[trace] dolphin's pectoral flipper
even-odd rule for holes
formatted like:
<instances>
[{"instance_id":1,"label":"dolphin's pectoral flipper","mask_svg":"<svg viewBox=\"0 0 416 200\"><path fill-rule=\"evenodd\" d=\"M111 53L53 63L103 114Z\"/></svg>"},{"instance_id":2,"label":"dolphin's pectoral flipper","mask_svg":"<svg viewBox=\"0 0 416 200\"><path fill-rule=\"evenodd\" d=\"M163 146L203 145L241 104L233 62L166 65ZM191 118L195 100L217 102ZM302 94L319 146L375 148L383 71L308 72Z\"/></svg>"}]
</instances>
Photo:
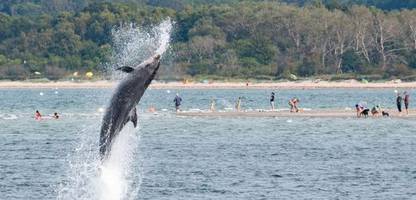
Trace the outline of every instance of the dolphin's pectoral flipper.
<instances>
[{"instance_id":1,"label":"dolphin's pectoral flipper","mask_svg":"<svg viewBox=\"0 0 416 200\"><path fill-rule=\"evenodd\" d=\"M137 118L137 116L136 107L135 107L130 111L128 121L131 121L133 124L135 128L137 125L138 116Z\"/></svg>"},{"instance_id":2,"label":"dolphin's pectoral flipper","mask_svg":"<svg viewBox=\"0 0 416 200\"><path fill-rule=\"evenodd\" d=\"M119 70L120 70L124 72L129 73L133 71L135 69L129 66L123 66L118 68L116 69Z\"/></svg>"}]
</instances>

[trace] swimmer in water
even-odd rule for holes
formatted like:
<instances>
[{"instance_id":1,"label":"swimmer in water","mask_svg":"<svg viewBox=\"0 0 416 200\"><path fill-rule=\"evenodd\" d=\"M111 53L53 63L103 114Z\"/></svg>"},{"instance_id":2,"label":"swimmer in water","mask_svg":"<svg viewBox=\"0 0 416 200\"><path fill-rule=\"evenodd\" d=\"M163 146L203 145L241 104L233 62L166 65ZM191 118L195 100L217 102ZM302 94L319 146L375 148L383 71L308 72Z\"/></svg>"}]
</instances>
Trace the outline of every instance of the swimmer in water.
<instances>
[{"instance_id":1,"label":"swimmer in water","mask_svg":"<svg viewBox=\"0 0 416 200\"><path fill-rule=\"evenodd\" d=\"M42 116L38 110L36 110L35 115L35 120L41 120Z\"/></svg>"},{"instance_id":2,"label":"swimmer in water","mask_svg":"<svg viewBox=\"0 0 416 200\"><path fill-rule=\"evenodd\" d=\"M150 113L155 113L156 112L156 108L152 105L151 104L148 110Z\"/></svg>"},{"instance_id":3,"label":"swimmer in water","mask_svg":"<svg viewBox=\"0 0 416 200\"><path fill-rule=\"evenodd\" d=\"M57 112L55 112L53 116L54 119L59 119L59 116Z\"/></svg>"}]
</instances>

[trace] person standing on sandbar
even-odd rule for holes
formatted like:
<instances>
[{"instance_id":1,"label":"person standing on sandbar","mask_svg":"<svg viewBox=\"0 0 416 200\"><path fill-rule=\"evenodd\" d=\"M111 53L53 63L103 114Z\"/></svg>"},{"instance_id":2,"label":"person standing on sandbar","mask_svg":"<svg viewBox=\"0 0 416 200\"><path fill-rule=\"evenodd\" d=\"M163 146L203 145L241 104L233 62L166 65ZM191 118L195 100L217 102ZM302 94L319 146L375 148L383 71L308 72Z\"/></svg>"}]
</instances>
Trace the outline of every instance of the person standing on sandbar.
<instances>
[{"instance_id":1,"label":"person standing on sandbar","mask_svg":"<svg viewBox=\"0 0 416 200\"><path fill-rule=\"evenodd\" d=\"M182 101L182 99L179 95L178 93L177 93L173 101L175 102L176 113L177 112L181 111L180 110L180 106Z\"/></svg>"},{"instance_id":2,"label":"person standing on sandbar","mask_svg":"<svg viewBox=\"0 0 416 200\"><path fill-rule=\"evenodd\" d=\"M401 95L399 94L401 93L397 93L396 103L399 114L401 114L402 110L402 103L403 99Z\"/></svg>"},{"instance_id":3,"label":"person standing on sandbar","mask_svg":"<svg viewBox=\"0 0 416 200\"><path fill-rule=\"evenodd\" d=\"M272 111L276 110L275 109L275 93L273 92L272 91L270 99L270 103Z\"/></svg>"},{"instance_id":4,"label":"person standing on sandbar","mask_svg":"<svg viewBox=\"0 0 416 200\"><path fill-rule=\"evenodd\" d=\"M240 97L239 96L235 106L236 111L239 112L241 111L241 99L243 98Z\"/></svg>"},{"instance_id":5,"label":"person standing on sandbar","mask_svg":"<svg viewBox=\"0 0 416 200\"><path fill-rule=\"evenodd\" d=\"M409 113L408 108L409 110L410 96L409 94L406 90L404 93L404 103L407 116Z\"/></svg>"}]
</instances>

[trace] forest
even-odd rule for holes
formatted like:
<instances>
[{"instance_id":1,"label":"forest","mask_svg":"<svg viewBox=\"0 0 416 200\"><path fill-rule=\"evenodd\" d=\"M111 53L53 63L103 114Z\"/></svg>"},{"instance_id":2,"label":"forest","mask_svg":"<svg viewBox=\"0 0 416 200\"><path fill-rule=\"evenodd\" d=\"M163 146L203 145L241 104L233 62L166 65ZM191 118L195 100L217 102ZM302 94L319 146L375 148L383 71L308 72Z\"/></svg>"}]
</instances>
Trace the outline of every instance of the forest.
<instances>
[{"instance_id":1,"label":"forest","mask_svg":"<svg viewBox=\"0 0 416 200\"><path fill-rule=\"evenodd\" d=\"M83 72L92 71L99 76L103 64L110 62L112 49L111 29L124 24L134 23L140 27L158 23L169 16L176 23L170 46L174 56L169 63L171 70L168 77L178 79L185 77L199 77L273 80L294 77L330 77L334 79L355 78L364 77L371 80L398 78L405 80L416 80L416 1L365 0L283 1L192 0L154 1L140 0L99 1L91 0L8 0L0 2L0 79L21 80L37 78L56 80L68 77L76 71Z\"/></svg>"}]
</instances>

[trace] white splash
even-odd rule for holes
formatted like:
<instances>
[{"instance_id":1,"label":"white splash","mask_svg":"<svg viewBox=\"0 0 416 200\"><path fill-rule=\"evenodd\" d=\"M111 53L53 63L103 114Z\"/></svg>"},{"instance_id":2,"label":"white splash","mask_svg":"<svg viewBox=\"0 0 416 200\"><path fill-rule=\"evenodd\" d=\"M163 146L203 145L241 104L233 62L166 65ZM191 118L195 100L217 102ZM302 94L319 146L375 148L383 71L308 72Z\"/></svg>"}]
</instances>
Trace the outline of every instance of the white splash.
<instances>
[{"instance_id":1,"label":"white splash","mask_svg":"<svg viewBox=\"0 0 416 200\"><path fill-rule=\"evenodd\" d=\"M101 166L98 184L99 194L100 200L114 200L135 199L139 190L139 186L141 181L141 177L135 169L133 165L134 163L138 163L136 159L138 158L137 154L137 148L140 137L134 127L129 123L124 127L123 131L119 133L119 135L112 146L112 149L108 158ZM138 181L138 183L134 182Z\"/></svg>"},{"instance_id":2,"label":"white splash","mask_svg":"<svg viewBox=\"0 0 416 200\"><path fill-rule=\"evenodd\" d=\"M83 131L84 136L80 138L80 143L71 159L69 166L70 170L69 178L68 182L61 185L58 191L58 200L68 200L72 199L83 200L115 200L136 199L141 181L141 176L139 168L140 158L137 154L137 150L140 137L137 130L129 123L125 127L119 134L112 146L112 150L108 158L102 164L98 155L97 143L98 137L93 137L88 131Z\"/></svg>"},{"instance_id":3,"label":"white splash","mask_svg":"<svg viewBox=\"0 0 416 200\"><path fill-rule=\"evenodd\" d=\"M126 26L122 26L117 28L112 31L113 39L113 47L112 62L107 67L107 71L113 80L117 80L123 77L121 73L114 72L114 69L123 66L134 66L139 64L153 55L158 54L162 56L168 50L170 42L170 37L173 25L169 17L156 26L147 28L137 27L133 24Z\"/></svg>"},{"instance_id":4,"label":"white splash","mask_svg":"<svg viewBox=\"0 0 416 200\"><path fill-rule=\"evenodd\" d=\"M154 52L157 54L161 55L161 56L165 53L169 46L171 32L172 30L172 23L169 17L168 19L162 22L158 27L159 35L159 40L158 38L159 44L159 48Z\"/></svg>"}]
</instances>

